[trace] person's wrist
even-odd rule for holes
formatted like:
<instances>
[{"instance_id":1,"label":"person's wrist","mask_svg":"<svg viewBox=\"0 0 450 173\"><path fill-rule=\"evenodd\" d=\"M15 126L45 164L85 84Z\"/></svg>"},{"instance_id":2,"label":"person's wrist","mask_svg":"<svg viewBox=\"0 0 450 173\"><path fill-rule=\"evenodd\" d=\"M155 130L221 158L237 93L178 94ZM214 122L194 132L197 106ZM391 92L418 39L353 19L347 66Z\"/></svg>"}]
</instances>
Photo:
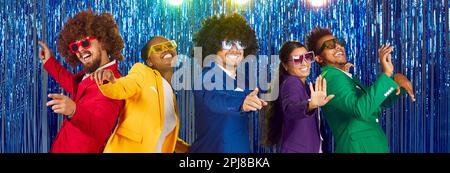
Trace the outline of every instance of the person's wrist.
<instances>
[{"instance_id":1,"label":"person's wrist","mask_svg":"<svg viewBox=\"0 0 450 173\"><path fill-rule=\"evenodd\" d=\"M41 60L42 64L44 64L52 57L54 56L50 55L49 57L44 57L39 59Z\"/></svg>"},{"instance_id":2,"label":"person's wrist","mask_svg":"<svg viewBox=\"0 0 450 173\"><path fill-rule=\"evenodd\" d=\"M74 115L76 111L76 106L75 106L71 114L68 115L68 118L71 119Z\"/></svg>"},{"instance_id":3,"label":"person's wrist","mask_svg":"<svg viewBox=\"0 0 450 173\"><path fill-rule=\"evenodd\" d=\"M389 77L393 76L392 75L392 72L383 72Z\"/></svg>"},{"instance_id":4,"label":"person's wrist","mask_svg":"<svg viewBox=\"0 0 450 173\"><path fill-rule=\"evenodd\" d=\"M245 111L244 107L246 103L244 102L246 101L244 101L240 108L240 112L245 112Z\"/></svg>"},{"instance_id":5,"label":"person's wrist","mask_svg":"<svg viewBox=\"0 0 450 173\"><path fill-rule=\"evenodd\" d=\"M319 106L313 103L311 99L308 99L308 107L309 109L308 110L310 111L319 107Z\"/></svg>"}]
</instances>

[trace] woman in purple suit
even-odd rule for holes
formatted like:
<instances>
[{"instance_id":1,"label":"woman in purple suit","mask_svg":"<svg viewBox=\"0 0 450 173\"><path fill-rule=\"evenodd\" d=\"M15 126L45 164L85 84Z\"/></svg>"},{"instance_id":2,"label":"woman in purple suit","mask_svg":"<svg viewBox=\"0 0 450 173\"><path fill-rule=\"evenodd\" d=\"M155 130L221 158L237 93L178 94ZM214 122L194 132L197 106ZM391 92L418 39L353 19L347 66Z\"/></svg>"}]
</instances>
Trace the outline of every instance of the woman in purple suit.
<instances>
[{"instance_id":1,"label":"woman in purple suit","mask_svg":"<svg viewBox=\"0 0 450 173\"><path fill-rule=\"evenodd\" d=\"M287 41L281 48L279 54L280 63L279 70L279 97L270 105L266 114L268 122L268 129L265 140L266 144L280 144L281 152L286 153L321 153L320 121L317 108L324 105L335 96L333 95L327 96L326 91L326 80L320 76L316 78L314 88L312 83L306 84L306 80L310 73L311 64L314 59L314 53L311 51L308 52L304 45L299 42L293 41Z\"/></svg>"}]
</instances>

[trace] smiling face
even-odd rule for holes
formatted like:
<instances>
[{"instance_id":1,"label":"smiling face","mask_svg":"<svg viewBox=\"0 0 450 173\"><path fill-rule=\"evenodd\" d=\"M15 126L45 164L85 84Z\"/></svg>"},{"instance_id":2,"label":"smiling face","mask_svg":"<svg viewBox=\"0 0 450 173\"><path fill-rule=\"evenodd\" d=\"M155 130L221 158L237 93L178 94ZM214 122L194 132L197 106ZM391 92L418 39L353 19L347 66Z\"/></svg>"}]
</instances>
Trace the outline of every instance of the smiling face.
<instances>
[{"instance_id":1,"label":"smiling face","mask_svg":"<svg viewBox=\"0 0 450 173\"><path fill-rule=\"evenodd\" d=\"M336 47L332 49L328 48L324 48L322 52L318 55L316 57L316 61L319 63L324 63L324 64L333 66L339 68L343 66L347 63L347 59L345 51L345 49L340 43L336 43ZM321 37L318 41L316 46L317 50L319 50L325 42L335 39L336 38L332 35L328 35Z\"/></svg>"},{"instance_id":2,"label":"smiling face","mask_svg":"<svg viewBox=\"0 0 450 173\"><path fill-rule=\"evenodd\" d=\"M292 59L293 56L298 56L307 53L307 50L303 47L298 47L300 48L295 48L289 55L289 59L288 61L283 63L284 68L288 70L286 71L291 75L299 77L302 81L306 80L310 73L311 63L305 60L301 62L303 63L296 64Z\"/></svg>"},{"instance_id":3,"label":"smiling face","mask_svg":"<svg viewBox=\"0 0 450 173\"><path fill-rule=\"evenodd\" d=\"M243 60L244 56L244 49L238 49L238 47L237 46L233 44L231 48L232 49L226 50L222 49L217 52L218 57L217 61L224 67L228 66L237 67L239 63Z\"/></svg>"},{"instance_id":4,"label":"smiling face","mask_svg":"<svg viewBox=\"0 0 450 173\"><path fill-rule=\"evenodd\" d=\"M94 72L96 70L101 66L106 64L109 62L106 50L102 48L102 47L101 43L97 42L99 41L95 39L94 40L90 40L90 45L88 48L81 46L80 45L76 54L77 57L83 65L84 69L85 72L89 74L90 73Z\"/></svg>"},{"instance_id":5,"label":"smiling face","mask_svg":"<svg viewBox=\"0 0 450 173\"><path fill-rule=\"evenodd\" d=\"M167 50L159 53L155 52L152 51L147 60L147 64L153 64L153 66L152 67L161 72L169 70L172 70L175 63L177 59L177 54L176 49L172 50ZM150 41L150 45L157 45L163 43L170 41L169 40L163 37L155 37Z\"/></svg>"}]
</instances>

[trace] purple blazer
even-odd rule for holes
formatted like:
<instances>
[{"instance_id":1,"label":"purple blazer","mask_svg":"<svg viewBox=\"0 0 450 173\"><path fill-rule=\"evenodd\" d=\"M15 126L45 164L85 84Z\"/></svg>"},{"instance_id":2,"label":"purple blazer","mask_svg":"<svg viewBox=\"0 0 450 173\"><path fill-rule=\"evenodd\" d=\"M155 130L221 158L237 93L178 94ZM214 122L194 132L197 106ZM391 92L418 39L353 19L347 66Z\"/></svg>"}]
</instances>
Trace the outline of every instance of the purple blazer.
<instances>
[{"instance_id":1,"label":"purple blazer","mask_svg":"<svg viewBox=\"0 0 450 173\"><path fill-rule=\"evenodd\" d=\"M285 75L280 87L279 96L279 112L282 116L283 120L281 142L281 153L319 153L321 145L319 122L317 111L317 108L307 113L308 101L310 97L309 85L305 86L298 77L290 75Z\"/></svg>"}]
</instances>

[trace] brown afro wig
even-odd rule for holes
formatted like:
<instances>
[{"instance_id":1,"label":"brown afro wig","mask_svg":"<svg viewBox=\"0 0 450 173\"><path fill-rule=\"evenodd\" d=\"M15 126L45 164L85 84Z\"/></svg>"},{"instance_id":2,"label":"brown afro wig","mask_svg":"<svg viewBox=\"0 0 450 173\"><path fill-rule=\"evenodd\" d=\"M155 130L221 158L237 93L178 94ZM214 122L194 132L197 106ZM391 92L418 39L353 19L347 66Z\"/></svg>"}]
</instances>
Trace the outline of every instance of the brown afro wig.
<instances>
[{"instance_id":1,"label":"brown afro wig","mask_svg":"<svg viewBox=\"0 0 450 173\"><path fill-rule=\"evenodd\" d=\"M86 10L78 13L73 17L68 19L68 20L63 27L63 29L59 32L57 42L57 47L59 52L66 60L70 65L76 67L80 62L76 55L70 51L68 45L73 42L89 36L94 36L103 46L110 58L110 59L122 61L123 60L123 56L120 51L124 48L124 43L119 31L118 26L115 22L113 16L109 13L94 14L93 10Z\"/></svg>"}]
</instances>

